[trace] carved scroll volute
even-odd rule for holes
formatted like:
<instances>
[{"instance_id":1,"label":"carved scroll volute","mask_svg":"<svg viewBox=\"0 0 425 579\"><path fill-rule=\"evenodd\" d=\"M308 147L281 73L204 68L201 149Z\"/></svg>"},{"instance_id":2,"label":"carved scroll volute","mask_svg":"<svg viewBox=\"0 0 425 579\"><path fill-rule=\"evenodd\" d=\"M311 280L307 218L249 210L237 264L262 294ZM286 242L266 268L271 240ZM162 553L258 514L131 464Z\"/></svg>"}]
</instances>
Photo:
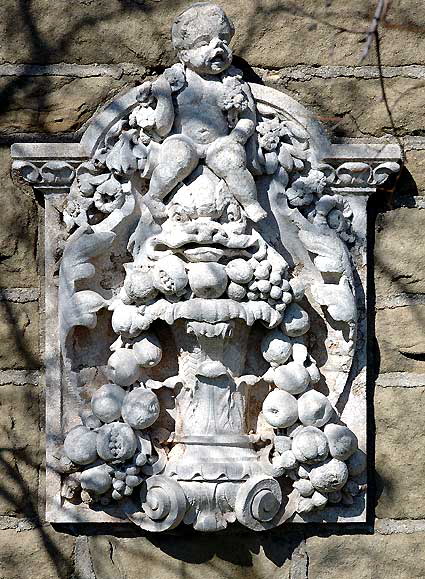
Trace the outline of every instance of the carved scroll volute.
<instances>
[{"instance_id":1,"label":"carved scroll volute","mask_svg":"<svg viewBox=\"0 0 425 579\"><path fill-rule=\"evenodd\" d=\"M163 532L183 523L203 532L219 530L236 521L254 531L269 529L290 521L363 520L365 509L365 295L366 199L398 167L399 149L393 145L331 145L319 123L297 102L273 89L244 82L242 72L230 65L233 25L219 6L204 3L191 6L176 19L171 36L180 61L154 80L132 89L105 109L89 127L78 145L14 145L14 167L24 180L47 195L46 247L48 314L48 479L51 491L48 515L54 521L129 521L149 531ZM197 45L200 33L209 43Z\"/></svg>"}]
</instances>

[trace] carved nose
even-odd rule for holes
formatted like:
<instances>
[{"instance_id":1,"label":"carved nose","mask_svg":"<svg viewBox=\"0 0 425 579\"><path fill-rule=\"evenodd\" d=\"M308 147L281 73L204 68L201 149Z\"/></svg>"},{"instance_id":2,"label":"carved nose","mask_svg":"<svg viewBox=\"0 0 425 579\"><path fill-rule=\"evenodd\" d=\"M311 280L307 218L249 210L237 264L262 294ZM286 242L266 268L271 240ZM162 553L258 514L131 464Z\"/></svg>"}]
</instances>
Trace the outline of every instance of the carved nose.
<instances>
[{"instance_id":1,"label":"carved nose","mask_svg":"<svg viewBox=\"0 0 425 579\"><path fill-rule=\"evenodd\" d=\"M211 48L223 48L224 44L222 40L220 38L216 37L211 40L210 45Z\"/></svg>"}]
</instances>

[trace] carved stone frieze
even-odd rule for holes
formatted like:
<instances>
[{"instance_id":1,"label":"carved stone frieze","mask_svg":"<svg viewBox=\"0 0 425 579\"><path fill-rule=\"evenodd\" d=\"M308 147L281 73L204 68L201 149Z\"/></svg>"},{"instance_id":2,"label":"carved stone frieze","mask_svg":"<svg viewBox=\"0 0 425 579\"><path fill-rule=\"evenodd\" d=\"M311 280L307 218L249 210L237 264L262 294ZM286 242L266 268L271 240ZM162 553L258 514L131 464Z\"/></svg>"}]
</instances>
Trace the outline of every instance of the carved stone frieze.
<instances>
[{"instance_id":1,"label":"carved stone frieze","mask_svg":"<svg viewBox=\"0 0 425 579\"><path fill-rule=\"evenodd\" d=\"M331 144L319 123L297 101L272 89L245 82L241 71L233 67L230 43L235 28L219 6L200 2L184 11L173 24L172 37L179 61L155 80L132 89L108 106L89 126L79 144L21 144L12 146L13 168L26 181L46 194L46 335L48 520L58 522L131 522L148 531L165 531L186 523L201 531L217 531L237 522L257 532L293 521L363 521L365 516L366 446L366 205L369 195L400 167L398 145Z\"/></svg>"}]
</instances>

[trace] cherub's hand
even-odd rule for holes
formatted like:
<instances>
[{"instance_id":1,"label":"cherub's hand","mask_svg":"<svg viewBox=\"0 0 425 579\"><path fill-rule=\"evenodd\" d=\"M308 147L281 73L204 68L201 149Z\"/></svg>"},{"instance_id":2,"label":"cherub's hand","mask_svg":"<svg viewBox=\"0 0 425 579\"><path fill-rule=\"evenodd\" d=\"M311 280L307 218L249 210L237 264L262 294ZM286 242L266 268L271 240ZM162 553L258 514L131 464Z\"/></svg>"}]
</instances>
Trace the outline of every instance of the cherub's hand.
<instances>
[{"instance_id":1,"label":"cherub's hand","mask_svg":"<svg viewBox=\"0 0 425 579\"><path fill-rule=\"evenodd\" d=\"M145 81L139 88L138 93L136 98L138 102L145 104L148 104L151 98L152 92L152 83L149 81Z\"/></svg>"},{"instance_id":2,"label":"cherub's hand","mask_svg":"<svg viewBox=\"0 0 425 579\"><path fill-rule=\"evenodd\" d=\"M183 67L179 62L164 71L164 76L170 84L171 90L172 92L176 92L180 90L185 84L186 80Z\"/></svg>"},{"instance_id":3,"label":"cherub's hand","mask_svg":"<svg viewBox=\"0 0 425 579\"><path fill-rule=\"evenodd\" d=\"M156 98L165 97L169 97L171 94L171 89L170 84L164 76L160 76L157 80L152 83L152 95Z\"/></svg>"}]
</instances>

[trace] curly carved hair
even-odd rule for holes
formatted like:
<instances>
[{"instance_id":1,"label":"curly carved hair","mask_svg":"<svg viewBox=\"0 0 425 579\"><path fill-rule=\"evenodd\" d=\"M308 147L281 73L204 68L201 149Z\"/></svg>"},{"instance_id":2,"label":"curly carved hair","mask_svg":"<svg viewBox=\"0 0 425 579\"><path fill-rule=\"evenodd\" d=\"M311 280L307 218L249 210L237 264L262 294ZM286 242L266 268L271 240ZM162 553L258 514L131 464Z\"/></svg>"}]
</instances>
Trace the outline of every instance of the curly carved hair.
<instances>
[{"instance_id":1,"label":"curly carved hair","mask_svg":"<svg viewBox=\"0 0 425 579\"><path fill-rule=\"evenodd\" d=\"M235 30L232 22L227 16L220 6L209 2L196 2L177 16L172 27L172 39L174 47L177 51L191 49L195 40L201 35L212 36L215 34L228 42L232 39Z\"/></svg>"}]
</instances>

